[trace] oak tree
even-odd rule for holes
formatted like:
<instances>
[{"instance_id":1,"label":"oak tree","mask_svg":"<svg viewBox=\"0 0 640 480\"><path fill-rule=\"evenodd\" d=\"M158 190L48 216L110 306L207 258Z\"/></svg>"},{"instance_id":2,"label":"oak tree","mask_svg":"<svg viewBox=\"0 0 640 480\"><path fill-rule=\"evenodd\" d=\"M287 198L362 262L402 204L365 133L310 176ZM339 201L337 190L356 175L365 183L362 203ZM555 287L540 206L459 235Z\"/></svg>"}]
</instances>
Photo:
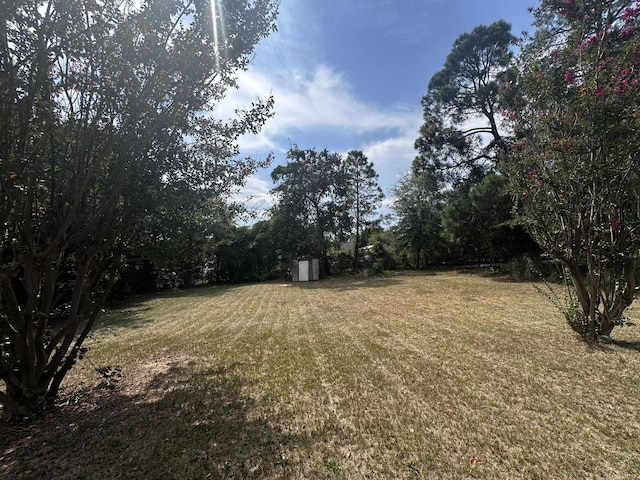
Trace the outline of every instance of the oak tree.
<instances>
[{"instance_id":1,"label":"oak tree","mask_svg":"<svg viewBox=\"0 0 640 480\"><path fill-rule=\"evenodd\" d=\"M327 256L330 245L343 232L344 224L342 202L344 191L341 173L341 158L339 154L330 152L326 149L319 152L314 149L303 150L295 146L288 151L286 164L276 167L270 175L277 186L272 190L278 201L272 210L274 227L278 232L280 247L284 256L289 259L305 255L317 256L321 260L326 274L329 267Z\"/></svg>"}]
</instances>

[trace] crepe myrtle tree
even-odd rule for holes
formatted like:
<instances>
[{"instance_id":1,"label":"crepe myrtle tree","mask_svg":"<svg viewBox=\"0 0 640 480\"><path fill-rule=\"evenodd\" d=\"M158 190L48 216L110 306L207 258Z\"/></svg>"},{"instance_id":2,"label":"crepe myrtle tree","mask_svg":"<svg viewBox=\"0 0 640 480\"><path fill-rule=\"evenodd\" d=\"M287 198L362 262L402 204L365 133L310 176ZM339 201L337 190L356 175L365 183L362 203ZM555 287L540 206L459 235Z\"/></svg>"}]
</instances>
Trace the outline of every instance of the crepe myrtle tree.
<instances>
[{"instance_id":1,"label":"crepe myrtle tree","mask_svg":"<svg viewBox=\"0 0 640 480\"><path fill-rule=\"evenodd\" d=\"M565 311L568 323L586 339L597 340L608 336L616 326L625 324L624 312L634 300L638 265L640 260L640 154L637 141L640 130L640 0L544 0L535 12L538 30L520 56L521 72L517 82L503 85L502 92L515 140L503 156L500 169L508 176L510 190L515 196L519 218L546 252L564 266L568 277L569 304Z\"/></svg>"},{"instance_id":2,"label":"crepe myrtle tree","mask_svg":"<svg viewBox=\"0 0 640 480\"><path fill-rule=\"evenodd\" d=\"M271 100L258 101L226 123L206 115L235 83L235 73L247 68L255 44L273 30L277 7L276 0L214 0L151 0L141 3L120 1L0 0L0 403L5 417L30 415L56 396L63 379L80 354L117 272L123 253L134 248L140 228L155 211L188 207L188 202L204 202L203 198L223 198L233 185L243 181L256 167L258 162L237 157L236 139L245 132L256 132L271 113ZM181 189L190 195L169 195Z\"/></svg>"}]
</instances>

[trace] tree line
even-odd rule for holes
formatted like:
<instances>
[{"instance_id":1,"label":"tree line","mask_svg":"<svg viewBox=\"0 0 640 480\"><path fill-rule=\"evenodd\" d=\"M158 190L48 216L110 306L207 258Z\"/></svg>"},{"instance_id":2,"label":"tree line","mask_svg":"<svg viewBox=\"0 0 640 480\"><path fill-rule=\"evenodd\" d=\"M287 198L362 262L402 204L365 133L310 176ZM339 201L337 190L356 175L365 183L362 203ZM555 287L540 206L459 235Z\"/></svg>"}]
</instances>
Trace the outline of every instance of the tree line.
<instances>
[{"instance_id":1,"label":"tree line","mask_svg":"<svg viewBox=\"0 0 640 480\"><path fill-rule=\"evenodd\" d=\"M379 214L384 198L374 166L361 151L351 151L344 155L326 150L304 149L294 146L288 151L286 163L275 167L271 175L275 185L271 192L276 200L266 219L247 226L237 226L230 216L226 222L213 223L208 217L209 234L203 234L202 226L194 225L192 235L162 249L162 242L144 246L146 256L142 264L135 262L125 271L130 276L120 281L120 289L150 289L201 284L235 283L291 277L292 261L304 257L320 259L321 276L382 272L386 270L417 269L443 265L496 264L524 255L537 255L540 249L523 228L511 224L512 200L504 191L503 178L493 173L478 174L446 187L443 172L420 170L416 159L413 169L393 188L391 206L394 213L391 219ZM148 256L159 248L161 252Z\"/></svg>"}]
</instances>

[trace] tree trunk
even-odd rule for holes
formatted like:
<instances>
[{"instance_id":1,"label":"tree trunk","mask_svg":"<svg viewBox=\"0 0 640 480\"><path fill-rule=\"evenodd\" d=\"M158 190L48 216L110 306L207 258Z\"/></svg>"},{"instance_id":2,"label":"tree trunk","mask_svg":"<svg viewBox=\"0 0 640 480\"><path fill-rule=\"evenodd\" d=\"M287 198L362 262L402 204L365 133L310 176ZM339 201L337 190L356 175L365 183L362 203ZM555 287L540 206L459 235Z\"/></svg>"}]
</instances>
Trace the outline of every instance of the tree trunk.
<instances>
[{"instance_id":1,"label":"tree trunk","mask_svg":"<svg viewBox=\"0 0 640 480\"><path fill-rule=\"evenodd\" d=\"M110 280L98 296L92 300L90 296L95 291L105 274L92 253L78 256L74 276L78 280L73 284L63 324L46 327L52 312L51 305L42 304L43 296L37 296L35 292L53 289L54 285L44 285L49 281L57 282L56 275L25 274L21 282L27 290L27 297L22 308L18 304L4 320L3 326L13 330L12 347L8 359L0 367L0 379L5 383L5 393L0 395L5 417L24 417L39 412L56 398L62 381L75 362L85 339L91 330L109 292L115 282L117 263L111 265ZM12 283L4 277L2 294L4 298L13 298L19 302ZM45 330L49 330L48 340L45 340Z\"/></svg>"},{"instance_id":2,"label":"tree trunk","mask_svg":"<svg viewBox=\"0 0 640 480\"><path fill-rule=\"evenodd\" d=\"M354 259L353 270L356 274L359 270L359 260L360 240L359 227L356 227L356 231L354 247Z\"/></svg>"}]
</instances>

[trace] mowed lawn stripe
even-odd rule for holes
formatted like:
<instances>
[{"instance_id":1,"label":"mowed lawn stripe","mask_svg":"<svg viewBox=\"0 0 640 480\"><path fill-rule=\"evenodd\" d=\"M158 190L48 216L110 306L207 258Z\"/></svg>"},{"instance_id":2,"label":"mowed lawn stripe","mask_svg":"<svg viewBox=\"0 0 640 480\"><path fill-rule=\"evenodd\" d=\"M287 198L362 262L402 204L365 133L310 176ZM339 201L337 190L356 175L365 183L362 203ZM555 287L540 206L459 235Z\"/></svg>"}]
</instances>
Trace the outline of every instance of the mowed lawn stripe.
<instances>
[{"instance_id":1,"label":"mowed lawn stripe","mask_svg":"<svg viewBox=\"0 0 640 480\"><path fill-rule=\"evenodd\" d=\"M44 466L48 456L81 462L85 478L286 478L502 478L633 479L640 470L640 332L630 327L613 332L618 344L590 348L575 337L557 310L529 283L512 283L494 276L445 271L367 279L335 279L304 284L282 282L198 289L146 298L110 313L93 338L87 360L79 363L64 385L68 396L96 383L93 366L120 365L124 376L112 394L119 400L113 412L98 390L89 390L87 399L68 409L86 412L77 419L62 422L46 445L80 442L85 450L67 459L65 450L30 442L4 456L12 478L29 469L33 478L50 478Z\"/></svg>"}]
</instances>

